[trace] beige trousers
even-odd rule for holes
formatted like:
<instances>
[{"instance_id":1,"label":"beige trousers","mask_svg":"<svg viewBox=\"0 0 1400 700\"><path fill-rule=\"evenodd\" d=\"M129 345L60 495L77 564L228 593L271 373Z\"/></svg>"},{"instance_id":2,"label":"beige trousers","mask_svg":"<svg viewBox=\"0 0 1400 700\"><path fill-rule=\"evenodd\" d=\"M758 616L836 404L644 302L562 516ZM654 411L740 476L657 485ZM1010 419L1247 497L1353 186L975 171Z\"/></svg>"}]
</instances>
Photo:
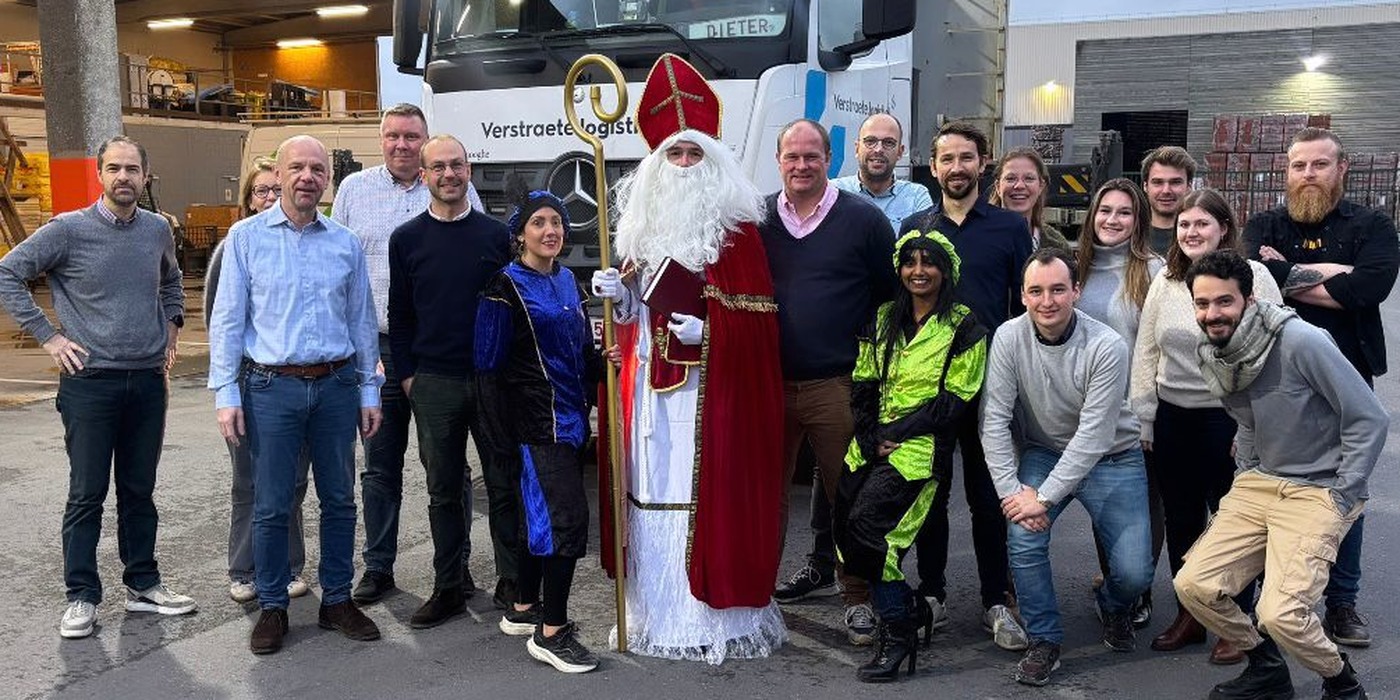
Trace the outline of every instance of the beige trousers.
<instances>
[{"instance_id":1,"label":"beige trousers","mask_svg":"<svg viewBox=\"0 0 1400 700\"><path fill-rule=\"evenodd\" d=\"M1325 634L1314 608L1323 593L1340 542L1363 509L1360 503L1347 515L1340 514L1327 488L1297 484L1252 470L1237 475L1213 520L1188 553L1173 583L1181 603L1206 627L1239 648L1249 650L1261 642L1260 632L1232 599L1263 570L1264 580L1256 611L1259 628L1268 633L1280 648L1323 677L1335 676L1344 667L1336 646Z\"/></svg>"}]
</instances>

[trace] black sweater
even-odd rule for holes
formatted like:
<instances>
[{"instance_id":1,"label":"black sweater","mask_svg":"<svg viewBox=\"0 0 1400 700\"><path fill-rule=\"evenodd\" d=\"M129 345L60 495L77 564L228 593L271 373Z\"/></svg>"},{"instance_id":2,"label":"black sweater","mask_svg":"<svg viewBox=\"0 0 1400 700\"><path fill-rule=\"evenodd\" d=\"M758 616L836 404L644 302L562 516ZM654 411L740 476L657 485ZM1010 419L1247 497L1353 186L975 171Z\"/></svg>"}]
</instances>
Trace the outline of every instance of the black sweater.
<instances>
[{"instance_id":1,"label":"black sweater","mask_svg":"<svg viewBox=\"0 0 1400 700\"><path fill-rule=\"evenodd\" d=\"M789 234L778 213L777 193L766 197L767 215L760 229L773 279L779 319L781 356L785 380L809 380L851 375L857 355L856 333L871 319L877 306L891 298L898 279L893 264L893 241L888 221L877 208L853 194L842 192L820 225L802 240Z\"/></svg>"},{"instance_id":2,"label":"black sweater","mask_svg":"<svg viewBox=\"0 0 1400 700\"><path fill-rule=\"evenodd\" d=\"M390 349L399 380L414 376L418 370L462 378L473 373L474 327L479 294L493 275L509 261L509 234L505 225L476 210L460 221L440 222L426 211L398 227L389 238L390 281L388 311Z\"/></svg>"}]
</instances>

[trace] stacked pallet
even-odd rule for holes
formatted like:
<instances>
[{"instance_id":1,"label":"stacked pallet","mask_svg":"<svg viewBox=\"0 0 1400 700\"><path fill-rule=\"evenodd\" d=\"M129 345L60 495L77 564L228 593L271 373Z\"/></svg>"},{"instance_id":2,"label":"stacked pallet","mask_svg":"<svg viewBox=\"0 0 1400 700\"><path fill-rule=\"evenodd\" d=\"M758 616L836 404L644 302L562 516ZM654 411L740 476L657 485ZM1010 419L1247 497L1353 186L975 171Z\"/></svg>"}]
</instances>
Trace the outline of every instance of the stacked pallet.
<instances>
[{"instance_id":1,"label":"stacked pallet","mask_svg":"<svg viewBox=\"0 0 1400 700\"><path fill-rule=\"evenodd\" d=\"M1214 120L1212 151L1206 155L1207 184L1223 192L1241 222L1252 213L1267 210L1283 202L1287 161L1286 149L1294 134L1306 127L1330 128L1331 115L1271 114L1262 116L1218 115Z\"/></svg>"}]
</instances>

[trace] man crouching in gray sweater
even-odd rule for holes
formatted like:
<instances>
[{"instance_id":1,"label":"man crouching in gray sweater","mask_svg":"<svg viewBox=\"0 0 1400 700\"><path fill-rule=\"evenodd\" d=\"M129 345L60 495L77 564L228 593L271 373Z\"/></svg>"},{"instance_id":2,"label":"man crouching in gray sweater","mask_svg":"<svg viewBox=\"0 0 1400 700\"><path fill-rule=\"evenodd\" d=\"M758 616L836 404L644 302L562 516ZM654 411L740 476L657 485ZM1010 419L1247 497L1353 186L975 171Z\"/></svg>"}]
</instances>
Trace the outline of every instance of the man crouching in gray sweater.
<instances>
[{"instance_id":1,"label":"man crouching in gray sweater","mask_svg":"<svg viewBox=\"0 0 1400 700\"><path fill-rule=\"evenodd\" d=\"M1146 478L1138 422L1127 406L1128 349L1118 332L1073 308L1080 291L1073 259L1058 249L1044 248L1032 255L1023 270L1022 299L1028 312L1003 324L993 339L984 386L981 436L987 462L1007 519L1009 560L1030 645L1014 674L1018 682L1043 687L1058 666L1063 634L1049 559L1050 527L1072 500L1080 501L1107 547L1108 575L1097 595L1104 625L1102 642L1115 651L1128 652L1136 648L1130 606L1150 584L1152 576ZM1023 438L1018 445L1013 439L1013 421Z\"/></svg>"},{"instance_id":2,"label":"man crouching in gray sweater","mask_svg":"<svg viewBox=\"0 0 1400 700\"><path fill-rule=\"evenodd\" d=\"M1368 479L1386 439L1389 419L1373 392L1355 371L1326 332L1298 318L1292 310L1252 298L1253 274L1248 263L1232 251L1217 251L1198 259L1185 274L1204 336L1199 352L1205 382L1239 426L1235 441L1238 472L1211 525L1191 549L1174 583L1181 603L1207 628L1248 654L1248 666L1238 678L1216 685L1210 699L1293 697L1291 680L1280 647L1323 677L1324 697L1353 700L1367 697L1347 657L1327 638L1313 609L1322 594L1340 542L1364 508ZM1231 598L1262 571L1265 575L1257 607L1258 629Z\"/></svg>"}]
</instances>

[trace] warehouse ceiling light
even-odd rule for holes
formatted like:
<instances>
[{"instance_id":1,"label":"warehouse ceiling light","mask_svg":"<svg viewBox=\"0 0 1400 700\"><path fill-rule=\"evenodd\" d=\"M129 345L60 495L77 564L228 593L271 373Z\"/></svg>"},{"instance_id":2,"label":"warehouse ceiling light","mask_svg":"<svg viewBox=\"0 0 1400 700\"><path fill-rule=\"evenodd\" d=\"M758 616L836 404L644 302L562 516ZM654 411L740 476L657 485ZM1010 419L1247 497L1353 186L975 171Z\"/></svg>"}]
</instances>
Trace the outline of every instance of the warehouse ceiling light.
<instances>
[{"instance_id":1,"label":"warehouse ceiling light","mask_svg":"<svg viewBox=\"0 0 1400 700\"><path fill-rule=\"evenodd\" d=\"M158 20L148 21L147 25L149 29L155 30L187 28L193 26L194 20L190 18L170 18Z\"/></svg>"},{"instance_id":2,"label":"warehouse ceiling light","mask_svg":"<svg viewBox=\"0 0 1400 700\"><path fill-rule=\"evenodd\" d=\"M1302 62L1307 72L1314 72L1316 71L1327 62L1327 56L1319 54L1302 58Z\"/></svg>"},{"instance_id":3,"label":"warehouse ceiling light","mask_svg":"<svg viewBox=\"0 0 1400 700\"><path fill-rule=\"evenodd\" d=\"M277 47L284 49L318 46L324 44L321 40L313 38L298 38L294 39L286 39L277 41Z\"/></svg>"},{"instance_id":4,"label":"warehouse ceiling light","mask_svg":"<svg viewBox=\"0 0 1400 700\"><path fill-rule=\"evenodd\" d=\"M330 6L318 8L316 11L317 15L323 18L334 18L360 16L368 13L369 7L365 5L342 5L340 6Z\"/></svg>"},{"instance_id":5,"label":"warehouse ceiling light","mask_svg":"<svg viewBox=\"0 0 1400 700\"><path fill-rule=\"evenodd\" d=\"M1058 89L1059 85L1054 79L1048 81L1041 85L1042 89L1048 92L1052 92Z\"/></svg>"}]
</instances>

